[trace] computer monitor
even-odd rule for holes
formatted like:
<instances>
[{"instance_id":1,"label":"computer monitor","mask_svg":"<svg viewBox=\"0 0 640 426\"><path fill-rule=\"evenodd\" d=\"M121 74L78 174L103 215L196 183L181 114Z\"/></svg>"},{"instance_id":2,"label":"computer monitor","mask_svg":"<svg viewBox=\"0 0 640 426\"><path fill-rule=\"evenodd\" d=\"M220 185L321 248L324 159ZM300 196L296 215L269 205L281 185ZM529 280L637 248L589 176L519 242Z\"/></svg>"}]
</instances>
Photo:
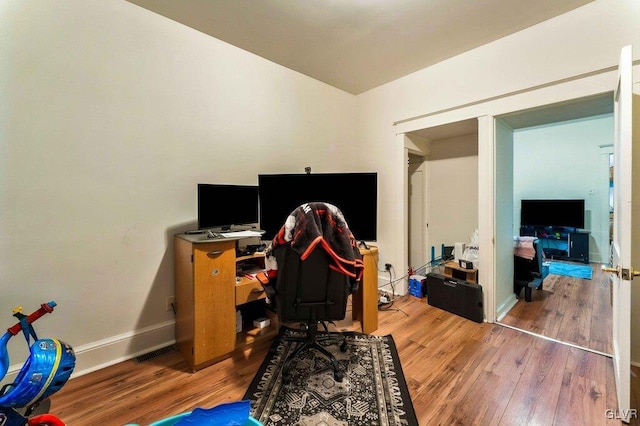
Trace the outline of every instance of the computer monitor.
<instances>
[{"instance_id":1,"label":"computer monitor","mask_svg":"<svg viewBox=\"0 0 640 426\"><path fill-rule=\"evenodd\" d=\"M247 185L209 184L201 183L197 185L198 211L198 229L219 229L223 230L230 229L235 225L242 225L257 224L259 220L258 207L258 187Z\"/></svg>"},{"instance_id":2,"label":"computer monitor","mask_svg":"<svg viewBox=\"0 0 640 426\"><path fill-rule=\"evenodd\" d=\"M260 227L265 233L262 239L272 239L277 233L290 213L296 208L306 202L327 202L336 206L341 210L355 238L359 241L377 241L377 173L317 173L315 174L263 174L258 177L259 185Z\"/></svg>"}]
</instances>

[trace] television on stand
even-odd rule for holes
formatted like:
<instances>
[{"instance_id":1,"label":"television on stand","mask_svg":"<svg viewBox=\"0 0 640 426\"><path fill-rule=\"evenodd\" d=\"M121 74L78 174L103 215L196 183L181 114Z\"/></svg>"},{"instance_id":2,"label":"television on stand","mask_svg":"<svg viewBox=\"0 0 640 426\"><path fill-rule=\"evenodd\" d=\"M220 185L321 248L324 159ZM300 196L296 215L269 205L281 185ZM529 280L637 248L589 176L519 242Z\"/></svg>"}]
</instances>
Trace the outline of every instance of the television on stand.
<instances>
[{"instance_id":1,"label":"television on stand","mask_svg":"<svg viewBox=\"0 0 640 426\"><path fill-rule=\"evenodd\" d=\"M521 202L521 215L520 226L532 228L570 228L574 230L584 229L585 225L585 199L523 199Z\"/></svg>"},{"instance_id":2,"label":"television on stand","mask_svg":"<svg viewBox=\"0 0 640 426\"><path fill-rule=\"evenodd\" d=\"M546 257L568 260L581 261L589 264L589 232L585 230L585 199L529 199L521 201L521 219L520 236L535 236L543 241L543 249Z\"/></svg>"},{"instance_id":3,"label":"television on stand","mask_svg":"<svg viewBox=\"0 0 640 426\"><path fill-rule=\"evenodd\" d=\"M290 213L305 202L327 202L336 206L341 210L350 229L357 241L372 242L377 240L377 173L373 172L352 173L262 174L258 177L259 197L260 227L264 232L263 239L272 239L277 233Z\"/></svg>"}]
</instances>

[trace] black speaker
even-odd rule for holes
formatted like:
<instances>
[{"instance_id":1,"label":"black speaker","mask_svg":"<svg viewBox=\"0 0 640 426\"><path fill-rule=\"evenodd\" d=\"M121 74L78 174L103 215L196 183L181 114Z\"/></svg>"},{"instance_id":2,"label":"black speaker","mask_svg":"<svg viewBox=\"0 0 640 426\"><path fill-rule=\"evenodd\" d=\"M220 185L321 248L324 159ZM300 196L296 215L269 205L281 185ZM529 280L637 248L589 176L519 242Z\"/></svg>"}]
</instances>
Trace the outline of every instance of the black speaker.
<instances>
[{"instance_id":1,"label":"black speaker","mask_svg":"<svg viewBox=\"0 0 640 426\"><path fill-rule=\"evenodd\" d=\"M428 291L428 301L429 305L442 309L479 323L482 323L484 318L483 305L483 297L482 286L478 284L468 282L461 279L449 277L440 274L432 273L428 273L426 279L426 283Z\"/></svg>"}]
</instances>

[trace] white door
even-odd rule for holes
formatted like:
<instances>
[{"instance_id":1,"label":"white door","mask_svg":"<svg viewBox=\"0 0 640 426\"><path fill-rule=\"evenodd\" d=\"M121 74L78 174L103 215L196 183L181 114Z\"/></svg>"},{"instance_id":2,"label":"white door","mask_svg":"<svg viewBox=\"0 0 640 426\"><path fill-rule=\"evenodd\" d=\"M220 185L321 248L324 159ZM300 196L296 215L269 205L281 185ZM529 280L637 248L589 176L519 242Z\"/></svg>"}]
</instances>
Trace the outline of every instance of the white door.
<instances>
[{"instance_id":1,"label":"white door","mask_svg":"<svg viewBox=\"0 0 640 426\"><path fill-rule=\"evenodd\" d=\"M632 252L632 193L631 189L632 175L632 104L633 100L632 77L632 46L622 48L617 83L614 94L615 133L614 142L614 227L612 249L612 268L603 268L612 273L613 299L613 358L618 404L617 416L628 423L630 415L630 321L631 282L634 272L631 264Z\"/></svg>"}]
</instances>

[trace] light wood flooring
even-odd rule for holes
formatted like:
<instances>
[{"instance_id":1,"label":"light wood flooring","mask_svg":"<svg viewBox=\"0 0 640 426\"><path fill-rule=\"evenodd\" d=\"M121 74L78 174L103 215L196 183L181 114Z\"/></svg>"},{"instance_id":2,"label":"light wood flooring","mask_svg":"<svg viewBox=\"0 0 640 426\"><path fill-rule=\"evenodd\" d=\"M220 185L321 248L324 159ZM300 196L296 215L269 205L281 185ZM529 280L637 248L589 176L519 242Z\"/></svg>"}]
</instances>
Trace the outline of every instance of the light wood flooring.
<instances>
[{"instance_id":1,"label":"light wood flooring","mask_svg":"<svg viewBox=\"0 0 640 426\"><path fill-rule=\"evenodd\" d=\"M378 335L392 334L398 349L403 369L420 425L454 424L467 425L620 425L621 421L606 419L605 410L617 407L611 359L607 357L537 337L495 324L479 324L430 306L423 300L407 296L396 300L391 310L380 312ZM51 412L59 417L68 425L122 425L130 422L146 425L154 421L199 407L208 407L241 399L265 356L267 345L242 353L192 374L179 353L175 351L140 362L131 360L72 379L51 400ZM359 324L348 319L337 325L342 329L359 329Z\"/></svg>"},{"instance_id":2,"label":"light wood flooring","mask_svg":"<svg viewBox=\"0 0 640 426\"><path fill-rule=\"evenodd\" d=\"M500 322L504 324L603 353L612 355L612 295L609 274L601 271L600 264L591 264L593 272L591 280L575 278L551 274L546 277L543 284L543 290L532 290L532 302L525 302L523 290L521 298Z\"/></svg>"}]
</instances>

